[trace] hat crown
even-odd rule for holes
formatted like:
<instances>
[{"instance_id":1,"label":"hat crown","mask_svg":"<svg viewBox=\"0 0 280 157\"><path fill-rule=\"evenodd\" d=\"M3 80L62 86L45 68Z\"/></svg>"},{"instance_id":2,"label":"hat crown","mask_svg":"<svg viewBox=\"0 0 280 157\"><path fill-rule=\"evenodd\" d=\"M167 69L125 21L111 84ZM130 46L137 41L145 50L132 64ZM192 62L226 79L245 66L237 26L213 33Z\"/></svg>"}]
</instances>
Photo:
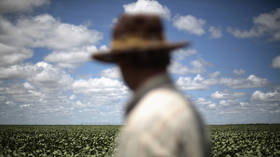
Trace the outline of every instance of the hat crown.
<instances>
[{"instance_id":1,"label":"hat crown","mask_svg":"<svg viewBox=\"0 0 280 157\"><path fill-rule=\"evenodd\" d=\"M148 14L124 14L120 16L120 17L113 30L112 37L111 46L110 50L101 52L93 54L92 58L105 62L116 62L118 57L122 57L128 55L132 55L136 56L140 54L140 53L145 54L149 54L156 53L158 56L162 53L168 53L175 49L189 45L187 42L182 42L172 43L165 41L164 30L163 25L161 19L158 15Z\"/></svg>"},{"instance_id":2,"label":"hat crown","mask_svg":"<svg viewBox=\"0 0 280 157\"><path fill-rule=\"evenodd\" d=\"M116 25L115 26L113 33L113 40L121 40L124 38L132 37L133 38L140 38L144 40L163 41L164 41L163 26L160 17L156 15L144 14L123 14L119 19Z\"/></svg>"}]
</instances>

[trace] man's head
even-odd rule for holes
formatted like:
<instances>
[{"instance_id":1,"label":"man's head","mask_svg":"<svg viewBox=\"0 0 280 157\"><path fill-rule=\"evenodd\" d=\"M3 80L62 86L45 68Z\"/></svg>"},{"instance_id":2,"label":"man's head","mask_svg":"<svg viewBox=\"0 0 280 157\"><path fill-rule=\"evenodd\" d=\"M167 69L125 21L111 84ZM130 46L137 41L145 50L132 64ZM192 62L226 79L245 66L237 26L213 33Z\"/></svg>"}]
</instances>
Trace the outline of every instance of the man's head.
<instances>
[{"instance_id":1,"label":"man's head","mask_svg":"<svg viewBox=\"0 0 280 157\"><path fill-rule=\"evenodd\" d=\"M123 78L126 83L132 90L136 90L142 82L153 76L161 73L165 73L167 72L167 68L170 62L170 58L169 53L164 53L160 55L156 52L143 52L143 53L136 55L128 55L117 58L116 61L120 68Z\"/></svg>"},{"instance_id":2,"label":"man's head","mask_svg":"<svg viewBox=\"0 0 280 157\"><path fill-rule=\"evenodd\" d=\"M156 15L142 14L123 14L118 20L117 24L115 25L114 30L112 34L111 50L105 52L97 53L93 54L93 58L104 62L115 63L119 65L124 79L127 83L130 88L134 90L144 81L150 77L159 73L166 72L166 69L169 64L170 60L169 53L173 50L188 45L188 42L174 43L170 43L165 40L165 36L163 30L163 26L160 17Z\"/></svg>"}]
</instances>

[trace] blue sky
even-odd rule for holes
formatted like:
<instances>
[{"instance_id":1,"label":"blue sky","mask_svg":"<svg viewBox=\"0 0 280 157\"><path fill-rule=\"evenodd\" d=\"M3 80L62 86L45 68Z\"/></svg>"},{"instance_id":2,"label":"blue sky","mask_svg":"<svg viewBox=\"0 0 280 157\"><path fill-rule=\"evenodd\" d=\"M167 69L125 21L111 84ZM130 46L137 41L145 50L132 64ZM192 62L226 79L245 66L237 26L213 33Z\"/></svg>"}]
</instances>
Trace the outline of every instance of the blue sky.
<instances>
[{"instance_id":1,"label":"blue sky","mask_svg":"<svg viewBox=\"0 0 280 157\"><path fill-rule=\"evenodd\" d=\"M161 15L164 24L166 36L169 41L188 41L192 44L189 48L176 50L173 54L172 61L169 70L175 84L194 104L204 119L209 124L258 123L280 123L280 117L280 14L280 2L272 0L268 2L264 0L233 1L173 0L141 0L135 1L127 0L83 0L79 1L69 0L52 1L48 0L1 0L0 5L0 124L123 124L123 109L126 101L131 97L131 93L122 81L117 66L103 64L90 60L89 56L99 50L109 49L112 29L119 15L123 13L136 13L143 12Z\"/></svg>"}]
</instances>

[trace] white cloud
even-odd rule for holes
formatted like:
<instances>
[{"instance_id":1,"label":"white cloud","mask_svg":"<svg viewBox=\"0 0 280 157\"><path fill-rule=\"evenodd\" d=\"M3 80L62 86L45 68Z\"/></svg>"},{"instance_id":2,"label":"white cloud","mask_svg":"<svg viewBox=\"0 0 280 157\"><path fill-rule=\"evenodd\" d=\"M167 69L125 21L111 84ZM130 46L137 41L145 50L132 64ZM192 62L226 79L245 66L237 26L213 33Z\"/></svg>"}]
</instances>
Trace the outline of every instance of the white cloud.
<instances>
[{"instance_id":1,"label":"white cloud","mask_svg":"<svg viewBox=\"0 0 280 157\"><path fill-rule=\"evenodd\" d=\"M18 19L13 23L1 16L0 17L0 28L3 33L0 34L0 66L6 66L13 65L21 63L25 60L33 56L33 52L30 48L44 47L45 48L53 49L53 52L44 59L49 62L57 63L60 67L67 68L75 68L83 62L88 61L91 53L97 50L97 49L94 45L102 38L102 34L95 30L89 30L86 26L82 25L74 25L62 22L47 14L44 14L33 17L22 17ZM100 48L104 49L104 45Z\"/></svg>"},{"instance_id":2,"label":"white cloud","mask_svg":"<svg viewBox=\"0 0 280 157\"><path fill-rule=\"evenodd\" d=\"M0 66L7 66L12 65L23 62L24 60L32 57L33 55L33 51L29 49L25 48L19 48L11 46L10 46L0 43Z\"/></svg>"},{"instance_id":3,"label":"white cloud","mask_svg":"<svg viewBox=\"0 0 280 157\"><path fill-rule=\"evenodd\" d=\"M195 102L196 104L201 105L207 105L208 108L212 109L216 108L216 104L209 100L204 99L206 98L199 97Z\"/></svg>"},{"instance_id":4,"label":"white cloud","mask_svg":"<svg viewBox=\"0 0 280 157\"><path fill-rule=\"evenodd\" d=\"M50 0L1 0L0 3L0 13L4 13L19 12L31 11L34 8L41 6L50 2Z\"/></svg>"},{"instance_id":5,"label":"white cloud","mask_svg":"<svg viewBox=\"0 0 280 157\"><path fill-rule=\"evenodd\" d=\"M17 20L15 24L12 23L4 18L0 18L1 28L4 33L0 35L0 42L8 45L8 44L19 47L44 47L52 49L67 49L73 47L77 47L83 45L90 44L94 44L102 38L102 34L100 32L93 30L89 30L86 26L80 25L78 26L61 22L57 20L48 14L39 15L34 17L23 17Z\"/></svg>"},{"instance_id":6,"label":"white cloud","mask_svg":"<svg viewBox=\"0 0 280 157\"><path fill-rule=\"evenodd\" d=\"M243 107L253 109L257 109L257 111L262 113L277 114L279 113L280 101L280 86L278 86L273 89L267 92L264 92L260 90L255 90L257 91L253 92L248 102L247 103L239 104Z\"/></svg>"},{"instance_id":7,"label":"white cloud","mask_svg":"<svg viewBox=\"0 0 280 157\"><path fill-rule=\"evenodd\" d=\"M247 88L258 88L267 86L269 82L268 81L268 80L264 78L260 78L254 75L250 75L246 78L229 78L219 77L215 78L215 77L206 78L206 79L199 74L197 74L194 78L188 77L179 77L177 81L176 82L177 86L178 86L183 90L205 90L210 88L210 86L217 85L221 85L229 87L234 89Z\"/></svg>"},{"instance_id":8,"label":"white cloud","mask_svg":"<svg viewBox=\"0 0 280 157\"><path fill-rule=\"evenodd\" d=\"M197 76L196 74L196 78L195 76L193 80L191 77L179 77L177 81L176 80L176 84L180 89L185 90L205 90L209 88L207 84L203 83L205 81L203 77L202 78L200 74L198 74Z\"/></svg>"},{"instance_id":9,"label":"white cloud","mask_svg":"<svg viewBox=\"0 0 280 157\"><path fill-rule=\"evenodd\" d=\"M202 73L206 71L204 65L205 67L206 62L205 64L204 60L200 59L201 60L195 60L191 61L191 64L193 68L191 71L193 72L191 73Z\"/></svg>"},{"instance_id":10,"label":"white cloud","mask_svg":"<svg viewBox=\"0 0 280 157\"><path fill-rule=\"evenodd\" d=\"M181 63L174 60L173 61L172 59L171 64L168 69L170 73L174 74L185 75L189 73L190 71L190 69L186 66L182 64Z\"/></svg>"},{"instance_id":11,"label":"white cloud","mask_svg":"<svg viewBox=\"0 0 280 157\"><path fill-rule=\"evenodd\" d=\"M177 29L185 31L191 34L194 34L199 36L204 34L205 32L204 28L203 28L206 22L204 19L199 19L191 15L187 15L185 16L175 16L173 20L173 24Z\"/></svg>"},{"instance_id":12,"label":"white cloud","mask_svg":"<svg viewBox=\"0 0 280 157\"><path fill-rule=\"evenodd\" d=\"M220 100L219 103L220 105L224 106L228 106L237 105L235 106L239 105L239 101L235 99L231 100Z\"/></svg>"},{"instance_id":13,"label":"white cloud","mask_svg":"<svg viewBox=\"0 0 280 157\"><path fill-rule=\"evenodd\" d=\"M212 103L213 104L209 104L208 107L211 108L216 108L216 104Z\"/></svg>"},{"instance_id":14,"label":"white cloud","mask_svg":"<svg viewBox=\"0 0 280 157\"><path fill-rule=\"evenodd\" d=\"M229 33L238 38L246 38L257 37L261 35L257 32L255 31L257 30L252 29L244 31L238 30L239 29L234 29L230 27L228 27L227 30Z\"/></svg>"},{"instance_id":15,"label":"white cloud","mask_svg":"<svg viewBox=\"0 0 280 157\"><path fill-rule=\"evenodd\" d=\"M34 87L28 82L24 82L23 85L26 89L32 89L33 91Z\"/></svg>"},{"instance_id":16,"label":"white cloud","mask_svg":"<svg viewBox=\"0 0 280 157\"><path fill-rule=\"evenodd\" d=\"M45 62L39 62L35 64L36 73L35 73L30 76L28 76L27 80L31 81L34 84L40 87L41 88L50 89L54 90L53 89L61 88L61 90L64 89L69 89L73 81L72 77L64 71L60 69L55 67L52 65Z\"/></svg>"},{"instance_id":17,"label":"white cloud","mask_svg":"<svg viewBox=\"0 0 280 157\"><path fill-rule=\"evenodd\" d=\"M205 105L211 104L212 102L205 99L206 98L200 97L196 100L197 105L198 104Z\"/></svg>"},{"instance_id":18,"label":"white cloud","mask_svg":"<svg viewBox=\"0 0 280 157\"><path fill-rule=\"evenodd\" d=\"M112 23L112 24L116 24L118 22L118 18L113 18Z\"/></svg>"},{"instance_id":19,"label":"white cloud","mask_svg":"<svg viewBox=\"0 0 280 157\"><path fill-rule=\"evenodd\" d=\"M4 99L15 104L31 104L30 107L31 110L37 110L37 112L48 112L54 105L61 106L66 105L70 102L66 102L67 92L70 88L73 81L70 75L63 71L47 63L43 62L39 62L33 65L29 64L15 65L8 68L7 67L8 71L4 71L5 79L9 80L14 79L12 83L6 83L1 85L1 87L5 87L0 92ZM24 83L20 83L22 79L26 81ZM15 105L15 109L11 109L11 111L17 110ZM10 110L8 109L5 111L10 112Z\"/></svg>"},{"instance_id":20,"label":"white cloud","mask_svg":"<svg viewBox=\"0 0 280 157\"><path fill-rule=\"evenodd\" d=\"M80 98L94 105L110 105L114 104L119 103L125 99L128 95L128 90L126 86L120 81L119 80L102 77L98 78L93 78L86 80L83 79L77 80L72 84L72 88L75 95L79 95Z\"/></svg>"},{"instance_id":21,"label":"white cloud","mask_svg":"<svg viewBox=\"0 0 280 157\"><path fill-rule=\"evenodd\" d=\"M83 79L75 80L70 76L70 74L54 65L49 64L45 62L39 62L35 64L27 64L15 65L7 68L7 71L3 71L0 68L0 76L4 79L10 80L10 82L1 84L0 91L1 110L1 111L5 111L5 114L0 114L1 119L0 123L11 123L11 121L17 119L17 123L21 122L31 124L37 123L41 124L43 123L50 124L67 123L60 120L66 119L69 120L75 114L77 117L77 110L81 111L81 114L85 114L85 112L89 112L90 116L97 117L101 115L105 115L113 110L116 111L121 111L120 105L122 100L128 96L127 88L118 80L103 77L99 78L84 80ZM114 114L114 117L119 117L121 113L117 114ZM98 122L98 120L89 120L92 122ZM78 122L82 121L80 115ZM12 71L12 73L6 73L8 71ZM57 119L57 121L52 121L53 119ZM20 83L23 79L24 83ZM8 115L14 115L12 117ZM104 106L105 104L109 107Z\"/></svg>"},{"instance_id":22,"label":"white cloud","mask_svg":"<svg viewBox=\"0 0 280 157\"><path fill-rule=\"evenodd\" d=\"M48 89L59 88L63 87L63 89L71 84L73 80L70 75L60 69L57 68L45 62L39 62L33 65L31 64L27 64L15 65L5 68L7 67L1 68L0 66L0 79L9 80L18 80L23 79L28 81L36 85L40 88ZM31 87L29 83L25 83L24 86L27 89Z\"/></svg>"},{"instance_id":23,"label":"white cloud","mask_svg":"<svg viewBox=\"0 0 280 157\"><path fill-rule=\"evenodd\" d=\"M275 68L280 68L280 56L276 56L273 60L272 63L272 67Z\"/></svg>"},{"instance_id":24,"label":"white cloud","mask_svg":"<svg viewBox=\"0 0 280 157\"><path fill-rule=\"evenodd\" d=\"M234 29L230 27L228 27L227 31L236 37L241 38L248 38L264 36L269 36L271 40L278 41L280 40L280 8L276 9L276 10L269 13L265 13L261 14L258 16L253 18L253 22L254 24L252 28L248 30L244 30Z\"/></svg>"},{"instance_id":25,"label":"white cloud","mask_svg":"<svg viewBox=\"0 0 280 157\"><path fill-rule=\"evenodd\" d=\"M208 64L208 62L207 62L202 59L196 59L198 60L194 60L190 62L190 67L188 67L175 60L173 60L171 61L171 65L169 67L169 71L174 74L184 75L191 74L195 74L204 73L206 71L205 66L209 65Z\"/></svg>"},{"instance_id":26,"label":"white cloud","mask_svg":"<svg viewBox=\"0 0 280 157\"><path fill-rule=\"evenodd\" d=\"M72 95L68 98L71 100L75 100L77 98L76 95Z\"/></svg>"},{"instance_id":27,"label":"white cloud","mask_svg":"<svg viewBox=\"0 0 280 157\"><path fill-rule=\"evenodd\" d=\"M243 107L244 107L251 105L247 102L240 102L240 106Z\"/></svg>"},{"instance_id":28,"label":"white cloud","mask_svg":"<svg viewBox=\"0 0 280 157\"><path fill-rule=\"evenodd\" d=\"M219 80L220 84L221 84L225 85L234 89L243 88L256 88L263 87L267 85L268 85L268 80L264 78L260 78L254 75L249 75L246 79L242 78L235 78L237 79L229 78L222 78Z\"/></svg>"},{"instance_id":29,"label":"white cloud","mask_svg":"<svg viewBox=\"0 0 280 157\"><path fill-rule=\"evenodd\" d=\"M7 67L0 67L0 79L8 80L19 79L26 79L27 77L32 75L36 70L32 65L28 64L23 64L25 65L15 65Z\"/></svg>"},{"instance_id":30,"label":"white cloud","mask_svg":"<svg viewBox=\"0 0 280 157\"><path fill-rule=\"evenodd\" d=\"M19 106L22 108L30 107L32 105L30 104L23 104Z\"/></svg>"},{"instance_id":31,"label":"white cloud","mask_svg":"<svg viewBox=\"0 0 280 157\"><path fill-rule=\"evenodd\" d=\"M100 116L105 115L113 110L116 111L121 111L120 104L127 95L127 89L122 82L105 77L95 79L83 80L88 83L88 88L79 86L82 80L74 80L68 71L63 68L73 68L90 59L89 55L95 52L98 48L95 46L102 37L101 33L97 31L88 29L86 25L74 25L62 22L47 14L35 16L21 16L12 22L3 16L0 16L0 52L0 104L1 108L0 119L0 123L8 123L43 124L66 124L70 122L80 124L83 115L87 112L93 114L95 118L91 118L83 119L92 122L97 122ZM33 48L40 48L40 47L49 49L53 52L49 54L43 60L34 64L30 63L25 63L25 60L33 56ZM81 117L75 119L73 116L78 116L77 109L83 114ZM104 50L109 49L103 45L98 50ZM114 116L110 115L110 120L114 117L120 117L115 113ZM110 108L104 107L104 104L108 104ZM99 107L92 107L97 103ZM76 121L71 122L72 118ZM94 90L98 91L95 94Z\"/></svg>"},{"instance_id":32,"label":"white cloud","mask_svg":"<svg viewBox=\"0 0 280 157\"><path fill-rule=\"evenodd\" d=\"M278 87L277 89L270 91L266 93L259 90L257 90L252 94L251 99L253 101L271 102L276 102L280 103L280 88Z\"/></svg>"},{"instance_id":33,"label":"white cloud","mask_svg":"<svg viewBox=\"0 0 280 157\"><path fill-rule=\"evenodd\" d=\"M197 54L197 50L195 49L179 49L174 52L175 58L175 59L180 60L184 60L185 58L195 54Z\"/></svg>"},{"instance_id":34,"label":"white cloud","mask_svg":"<svg viewBox=\"0 0 280 157\"><path fill-rule=\"evenodd\" d=\"M211 94L211 96L212 98L217 99L234 99L246 96L246 93L238 92L222 91L217 91Z\"/></svg>"},{"instance_id":35,"label":"white cloud","mask_svg":"<svg viewBox=\"0 0 280 157\"><path fill-rule=\"evenodd\" d=\"M220 28L217 28L213 26L210 26L208 30L211 34L210 37L210 38L217 39L222 37L222 32Z\"/></svg>"},{"instance_id":36,"label":"white cloud","mask_svg":"<svg viewBox=\"0 0 280 157\"><path fill-rule=\"evenodd\" d=\"M120 79L121 77L120 71L118 67L113 67L115 68L109 68L104 70L100 72L101 77L104 77L114 79Z\"/></svg>"},{"instance_id":37,"label":"white cloud","mask_svg":"<svg viewBox=\"0 0 280 157\"><path fill-rule=\"evenodd\" d=\"M77 67L78 66L82 63L91 60L90 55L92 55L92 53L97 51L97 48L94 46L84 46L86 47L74 48L70 50L59 51L55 51L46 56L44 60L48 62L56 63L59 67L72 69Z\"/></svg>"},{"instance_id":38,"label":"white cloud","mask_svg":"<svg viewBox=\"0 0 280 157\"><path fill-rule=\"evenodd\" d=\"M234 68L233 73L237 75L241 75L245 74L245 70L241 69L235 69Z\"/></svg>"},{"instance_id":39,"label":"white cloud","mask_svg":"<svg viewBox=\"0 0 280 157\"><path fill-rule=\"evenodd\" d=\"M220 76L221 73L218 71L211 73L209 75L210 78L218 78L216 77Z\"/></svg>"},{"instance_id":40,"label":"white cloud","mask_svg":"<svg viewBox=\"0 0 280 157\"><path fill-rule=\"evenodd\" d=\"M111 97L121 97L127 93L127 89L123 84L123 83L118 80L110 79L111 78L100 77L102 78L97 78L85 80L81 79L79 80L75 80L75 81L72 85L73 91L76 93L80 93L88 95L98 95L102 96L103 95Z\"/></svg>"},{"instance_id":41,"label":"white cloud","mask_svg":"<svg viewBox=\"0 0 280 157\"><path fill-rule=\"evenodd\" d=\"M137 2L135 2L128 4L123 5L123 7L126 13L134 14L136 13L140 13L155 14L159 15L168 19L170 19L171 14L169 9L165 6L161 5L158 1L154 0L137 0Z\"/></svg>"}]
</instances>

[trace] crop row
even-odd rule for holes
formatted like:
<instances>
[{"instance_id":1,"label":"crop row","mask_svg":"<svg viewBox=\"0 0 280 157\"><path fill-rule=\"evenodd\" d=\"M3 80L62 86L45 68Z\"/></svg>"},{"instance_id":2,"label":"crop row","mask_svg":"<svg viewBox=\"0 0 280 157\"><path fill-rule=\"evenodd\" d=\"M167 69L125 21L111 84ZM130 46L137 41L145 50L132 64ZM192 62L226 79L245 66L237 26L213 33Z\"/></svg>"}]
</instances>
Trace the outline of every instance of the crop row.
<instances>
[{"instance_id":1,"label":"crop row","mask_svg":"<svg viewBox=\"0 0 280 157\"><path fill-rule=\"evenodd\" d=\"M11 156L27 156L31 157L44 156L111 156L116 148L115 139L118 133L120 126L0 126L0 156L10 157ZM280 156L280 125L227 125L225 126L209 126L209 130L211 138L211 147L212 149L211 156L219 157L242 156Z\"/></svg>"}]
</instances>

